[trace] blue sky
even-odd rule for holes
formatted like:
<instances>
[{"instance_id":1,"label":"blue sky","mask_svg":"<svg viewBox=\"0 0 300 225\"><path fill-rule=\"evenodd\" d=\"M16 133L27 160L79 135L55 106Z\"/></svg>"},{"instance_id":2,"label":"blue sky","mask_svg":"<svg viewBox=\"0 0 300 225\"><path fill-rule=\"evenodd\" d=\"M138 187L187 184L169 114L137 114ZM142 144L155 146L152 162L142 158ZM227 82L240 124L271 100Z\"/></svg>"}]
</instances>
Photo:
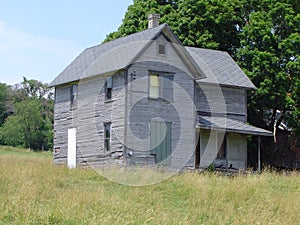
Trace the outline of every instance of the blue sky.
<instances>
[{"instance_id":1,"label":"blue sky","mask_svg":"<svg viewBox=\"0 0 300 225\"><path fill-rule=\"evenodd\" d=\"M121 23L128 6L132 4L133 0L71 0L0 0L0 82L10 84L20 83L23 76L49 83L76 57L86 48L99 44L105 39L106 35L113 31L117 30Z\"/></svg>"}]
</instances>

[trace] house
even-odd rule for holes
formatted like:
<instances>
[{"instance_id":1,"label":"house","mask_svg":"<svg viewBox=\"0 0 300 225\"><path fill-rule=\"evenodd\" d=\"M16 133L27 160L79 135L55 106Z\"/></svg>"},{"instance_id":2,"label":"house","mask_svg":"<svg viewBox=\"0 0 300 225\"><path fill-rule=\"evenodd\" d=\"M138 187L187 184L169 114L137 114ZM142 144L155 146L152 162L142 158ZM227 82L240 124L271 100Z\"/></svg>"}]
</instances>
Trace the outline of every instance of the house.
<instances>
[{"instance_id":1,"label":"house","mask_svg":"<svg viewBox=\"0 0 300 225\"><path fill-rule=\"evenodd\" d=\"M54 162L58 164L67 163L71 167L87 163L92 166L116 164L121 165L155 165L166 166L171 169L179 170L185 168L198 168L207 167L212 164L218 167L241 169L247 167L247 136L251 135L262 136L272 136L271 132L247 124L247 91L256 89L253 84L229 55L225 52L183 46L167 24L158 25L159 15L153 14L149 16L149 28L141 32L129 35L85 50L60 74L53 80L50 86L55 87L54 122Z\"/></svg>"}]
</instances>

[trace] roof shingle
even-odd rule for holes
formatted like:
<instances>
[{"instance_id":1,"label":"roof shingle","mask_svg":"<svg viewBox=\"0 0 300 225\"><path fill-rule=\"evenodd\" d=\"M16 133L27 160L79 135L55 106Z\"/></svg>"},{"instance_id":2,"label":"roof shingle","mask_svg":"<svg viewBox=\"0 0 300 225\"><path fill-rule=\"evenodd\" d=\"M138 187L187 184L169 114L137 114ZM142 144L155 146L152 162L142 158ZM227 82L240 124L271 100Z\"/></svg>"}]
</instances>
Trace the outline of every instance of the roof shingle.
<instances>
[{"instance_id":1,"label":"roof shingle","mask_svg":"<svg viewBox=\"0 0 300 225\"><path fill-rule=\"evenodd\" d=\"M251 89L255 89L255 86L228 53L226 52L214 50L199 48L190 47L186 47L187 50L194 59L201 69L204 71L206 78L197 81L200 83L206 83L238 87L242 88Z\"/></svg>"},{"instance_id":2,"label":"roof shingle","mask_svg":"<svg viewBox=\"0 0 300 225\"><path fill-rule=\"evenodd\" d=\"M50 87L51 87L79 80L88 77L99 75L99 70L101 74L121 69L127 66L134 57L145 47L147 43L153 39L168 25L164 24L160 25L160 26L150 29L145 30L141 32L136 33L99 45L85 49L71 64L50 83Z\"/></svg>"}]
</instances>

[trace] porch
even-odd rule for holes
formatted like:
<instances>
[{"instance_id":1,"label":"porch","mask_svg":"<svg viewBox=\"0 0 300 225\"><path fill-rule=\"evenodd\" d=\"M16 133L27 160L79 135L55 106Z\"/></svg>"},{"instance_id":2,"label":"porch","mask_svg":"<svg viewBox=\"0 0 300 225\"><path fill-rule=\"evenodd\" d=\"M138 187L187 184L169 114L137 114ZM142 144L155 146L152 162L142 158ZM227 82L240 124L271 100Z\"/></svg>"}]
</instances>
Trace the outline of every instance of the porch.
<instances>
[{"instance_id":1,"label":"porch","mask_svg":"<svg viewBox=\"0 0 300 225\"><path fill-rule=\"evenodd\" d=\"M196 126L196 137L198 137L195 154L195 168L206 168L213 164L215 168L222 168L226 170L233 169L239 170L247 167L247 135L258 136L258 146L257 153L258 163L258 171L262 170L261 169L260 154L261 156L260 139L261 136L273 136L272 132L244 123L246 122L231 119L224 117L202 116L198 116L198 120Z\"/></svg>"}]
</instances>

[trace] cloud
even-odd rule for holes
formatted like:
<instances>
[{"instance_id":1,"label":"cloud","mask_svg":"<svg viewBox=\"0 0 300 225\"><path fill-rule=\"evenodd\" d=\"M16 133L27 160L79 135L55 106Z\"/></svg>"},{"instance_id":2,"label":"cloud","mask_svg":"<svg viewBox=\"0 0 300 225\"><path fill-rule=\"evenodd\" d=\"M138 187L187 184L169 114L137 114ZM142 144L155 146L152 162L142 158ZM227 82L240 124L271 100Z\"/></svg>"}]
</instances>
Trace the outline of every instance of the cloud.
<instances>
[{"instance_id":1,"label":"cloud","mask_svg":"<svg viewBox=\"0 0 300 225\"><path fill-rule=\"evenodd\" d=\"M78 55L82 48L78 46L70 41L44 37L41 37L22 30L17 28L11 27L2 21L0 21L0 82L5 82L10 84L20 82L20 77L24 76L35 76L35 79L41 80L49 82Z\"/></svg>"},{"instance_id":2,"label":"cloud","mask_svg":"<svg viewBox=\"0 0 300 225\"><path fill-rule=\"evenodd\" d=\"M0 21L0 50L17 50L24 49L28 48L56 54L64 54L65 52L63 49L71 47L69 42L64 40L54 39L36 36L16 28L9 27L2 21Z\"/></svg>"}]
</instances>

